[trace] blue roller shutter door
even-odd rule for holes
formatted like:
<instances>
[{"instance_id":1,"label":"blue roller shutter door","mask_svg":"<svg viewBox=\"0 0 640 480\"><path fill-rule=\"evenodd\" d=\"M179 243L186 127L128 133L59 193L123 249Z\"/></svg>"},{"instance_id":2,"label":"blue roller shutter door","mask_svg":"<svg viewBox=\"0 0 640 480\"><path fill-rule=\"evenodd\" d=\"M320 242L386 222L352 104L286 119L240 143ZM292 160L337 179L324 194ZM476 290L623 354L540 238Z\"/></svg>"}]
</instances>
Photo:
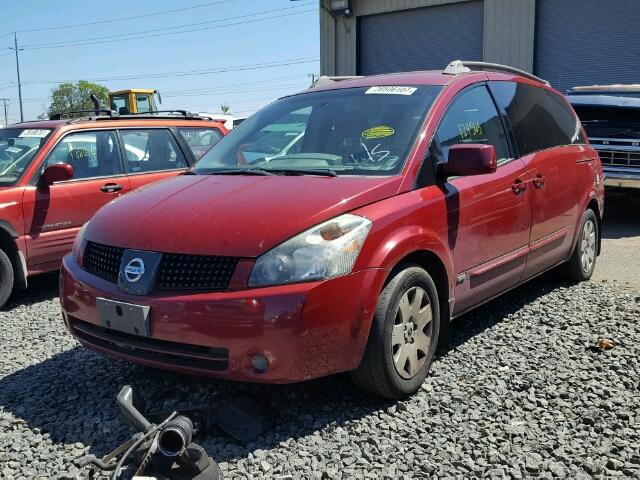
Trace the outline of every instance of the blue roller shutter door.
<instances>
[{"instance_id":1,"label":"blue roller shutter door","mask_svg":"<svg viewBox=\"0 0 640 480\"><path fill-rule=\"evenodd\" d=\"M563 92L571 87L580 85L640 82L640 4L639 0L536 0L535 73L550 82L554 87Z\"/></svg>"},{"instance_id":2,"label":"blue roller shutter door","mask_svg":"<svg viewBox=\"0 0 640 480\"><path fill-rule=\"evenodd\" d=\"M358 74L367 75L404 71L442 69L451 61L456 59L471 60L482 60L483 48L483 0L473 1L360 17L358 25Z\"/></svg>"}]
</instances>

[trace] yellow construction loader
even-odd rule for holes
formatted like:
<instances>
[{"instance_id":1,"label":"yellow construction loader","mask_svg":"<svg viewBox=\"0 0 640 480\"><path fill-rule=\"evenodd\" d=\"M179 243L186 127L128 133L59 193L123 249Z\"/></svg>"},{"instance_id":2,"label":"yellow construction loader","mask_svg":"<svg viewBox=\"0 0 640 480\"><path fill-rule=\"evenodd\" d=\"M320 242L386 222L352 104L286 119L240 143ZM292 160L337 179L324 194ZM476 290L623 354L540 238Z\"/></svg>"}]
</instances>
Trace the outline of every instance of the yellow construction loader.
<instances>
[{"instance_id":1,"label":"yellow construction loader","mask_svg":"<svg viewBox=\"0 0 640 480\"><path fill-rule=\"evenodd\" d=\"M154 113L158 111L155 99L157 95L158 103L161 103L161 98L158 90L144 89L127 89L110 92L109 97L110 108L122 115L133 114Z\"/></svg>"}]
</instances>

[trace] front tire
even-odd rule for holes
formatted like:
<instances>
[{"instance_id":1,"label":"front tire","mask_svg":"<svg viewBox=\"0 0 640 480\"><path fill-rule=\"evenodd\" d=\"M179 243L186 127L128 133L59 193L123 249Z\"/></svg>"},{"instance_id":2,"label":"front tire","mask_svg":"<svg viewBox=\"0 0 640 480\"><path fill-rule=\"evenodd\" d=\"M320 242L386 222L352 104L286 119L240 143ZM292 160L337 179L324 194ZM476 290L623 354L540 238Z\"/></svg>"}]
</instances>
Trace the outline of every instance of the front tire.
<instances>
[{"instance_id":1,"label":"front tire","mask_svg":"<svg viewBox=\"0 0 640 480\"><path fill-rule=\"evenodd\" d=\"M436 348L440 325L440 314L437 291L431 276L419 266L407 264L395 271L384 288L378 300L364 357L359 367L351 373L354 383L363 390L388 399L402 399L416 392L420 387L427 375Z\"/></svg>"},{"instance_id":2,"label":"front tire","mask_svg":"<svg viewBox=\"0 0 640 480\"><path fill-rule=\"evenodd\" d=\"M12 264L9 258L4 251L0 250L0 308L4 306L12 292L14 284L14 273Z\"/></svg>"},{"instance_id":3,"label":"front tire","mask_svg":"<svg viewBox=\"0 0 640 480\"><path fill-rule=\"evenodd\" d=\"M569 280L577 283L591 279L596 264L599 233L599 228L596 215L593 210L587 209L584 213L580 226L579 235L572 255L565 265L564 272Z\"/></svg>"}]
</instances>

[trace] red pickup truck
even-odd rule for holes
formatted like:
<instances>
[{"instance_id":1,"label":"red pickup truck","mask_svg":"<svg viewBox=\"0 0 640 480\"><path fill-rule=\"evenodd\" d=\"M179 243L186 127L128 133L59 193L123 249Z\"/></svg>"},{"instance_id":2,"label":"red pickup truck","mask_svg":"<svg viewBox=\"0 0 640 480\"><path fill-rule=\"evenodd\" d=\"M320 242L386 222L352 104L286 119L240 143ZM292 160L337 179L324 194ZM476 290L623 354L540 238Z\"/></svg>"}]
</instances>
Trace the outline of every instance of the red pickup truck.
<instances>
[{"instance_id":1,"label":"red pickup truck","mask_svg":"<svg viewBox=\"0 0 640 480\"><path fill-rule=\"evenodd\" d=\"M80 119L52 120L19 123L0 130L0 306L4 305L14 288L26 288L28 276L59 269L62 257L71 250L74 238L79 229L103 205L138 187L181 173L192 165L228 132L221 123L185 113L180 116L94 116Z\"/></svg>"}]
</instances>

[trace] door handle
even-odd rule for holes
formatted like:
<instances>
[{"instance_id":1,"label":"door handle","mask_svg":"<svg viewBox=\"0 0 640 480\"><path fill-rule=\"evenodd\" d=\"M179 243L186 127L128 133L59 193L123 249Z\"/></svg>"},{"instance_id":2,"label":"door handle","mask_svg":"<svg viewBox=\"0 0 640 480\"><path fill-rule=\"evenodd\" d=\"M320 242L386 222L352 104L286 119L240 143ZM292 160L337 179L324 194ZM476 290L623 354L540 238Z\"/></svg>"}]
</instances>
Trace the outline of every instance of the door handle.
<instances>
[{"instance_id":1,"label":"door handle","mask_svg":"<svg viewBox=\"0 0 640 480\"><path fill-rule=\"evenodd\" d=\"M115 183L107 183L100 187L101 192L112 193L122 190L123 186Z\"/></svg>"},{"instance_id":2,"label":"door handle","mask_svg":"<svg viewBox=\"0 0 640 480\"><path fill-rule=\"evenodd\" d=\"M527 187L525 183L519 178L517 178L512 185L512 189L515 194L519 195L525 192Z\"/></svg>"},{"instance_id":3,"label":"door handle","mask_svg":"<svg viewBox=\"0 0 640 480\"><path fill-rule=\"evenodd\" d=\"M546 178L541 174L537 174L537 176L532 181L534 188L539 189L545 188L544 187Z\"/></svg>"}]
</instances>

